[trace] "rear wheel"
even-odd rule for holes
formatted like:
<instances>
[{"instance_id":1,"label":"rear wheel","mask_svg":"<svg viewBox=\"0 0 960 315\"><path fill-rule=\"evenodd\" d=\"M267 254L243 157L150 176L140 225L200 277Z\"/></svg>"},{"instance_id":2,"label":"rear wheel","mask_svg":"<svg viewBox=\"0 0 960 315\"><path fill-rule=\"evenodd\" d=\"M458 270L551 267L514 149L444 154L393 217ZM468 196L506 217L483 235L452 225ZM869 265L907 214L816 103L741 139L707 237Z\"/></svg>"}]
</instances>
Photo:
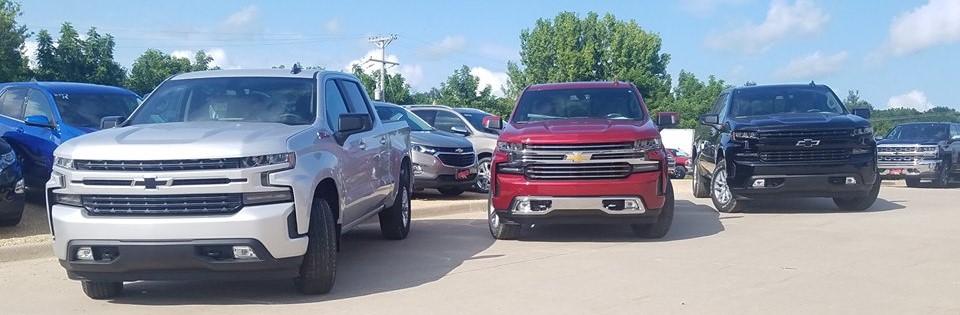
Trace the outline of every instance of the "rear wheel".
<instances>
[{"instance_id":1,"label":"rear wheel","mask_svg":"<svg viewBox=\"0 0 960 315\"><path fill-rule=\"evenodd\" d=\"M307 250L300 268L300 276L293 281L299 292L310 295L327 294L332 288L335 280L337 252L337 228L331 209L327 201L323 199L316 199L312 209L313 213L308 234L309 241Z\"/></svg>"},{"instance_id":2,"label":"rear wheel","mask_svg":"<svg viewBox=\"0 0 960 315\"><path fill-rule=\"evenodd\" d=\"M379 221L382 235L387 239L396 240L401 240L406 238L410 230L411 212L409 187L410 179L409 181L408 170L402 168L396 199L393 205L389 208L385 209L379 213Z\"/></svg>"},{"instance_id":3,"label":"rear wheel","mask_svg":"<svg viewBox=\"0 0 960 315\"><path fill-rule=\"evenodd\" d=\"M873 205L878 197L881 185L881 178L878 176L871 190L864 196L852 198L833 198L834 202L840 209L850 211L862 211L867 209Z\"/></svg>"},{"instance_id":4,"label":"rear wheel","mask_svg":"<svg viewBox=\"0 0 960 315\"><path fill-rule=\"evenodd\" d=\"M710 197L709 182L705 180L699 170L699 163L697 163L699 156L694 161L692 168L692 191L695 198L705 198Z\"/></svg>"},{"instance_id":5,"label":"rear wheel","mask_svg":"<svg viewBox=\"0 0 960 315\"><path fill-rule=\"evenodd\" d=\"M123 282L111 282L89 281L82 281L82 288L84 293L90 298L100 300L113 298L122 295L123 291Z\"/></svg>"},{"instance_id":6,"label":"rear wheel","mask_svg":"<svg viewBox=\"0 0 960 315\"><path fill-rule=\"evenodd\" d=\"M950 169L951 169L950 165L943 164L940 169L936 182L937 187L944 188L950 188L951 178Z\"/></svg>"},{"instance_id":7,"label":"rear wheel","mask_svg":"<svg viewBox=\"0 0 960 315\"><path fill-rule=\"evenodd\" d=\"M717 165L712 178L710 196L715 207L719 212L728 213L733 213L741 211L741 203L737 200L732 191L727 180L726 164L726 160L720 160Z\"/></svg>"},{"instance_id":8,"label":"rear wheel","mask_svg":"<svg viewBox=\"0 0 960 315\"><path fill-rule=\"evenodd\" d=\"M443 196L450 197L454 197L459 196L465 192L465 190L461 188L455 187L443 187L437 189Z\"/></svg>"},{"instance_id":9,"label":"rear wheel","mask_svg":"<svg viewBox=\"0 0 960 315\"><path fill-rule=\"evenodd\" d=\"M905 178L906 186L911 188L915 188L920 186L921 182L919 177L909 177Z\"/></svg>"},{"instance_id":10,"label":"rear wheel","mask_svg":"<svg viewBox=\"0 0 960 315\"><path fill-rule=\"evenodd\" d=\"M677 179L682 179L686 177L687 171L686 167L684 166L676 166L674 170L674 178Z\"/></svg>"},{"instance_id":11,"label":"rear wheel","mask_svg":"<svg viewBox=\"0 0 960 315\"><path fill-rule=\"evenodd\" d=\"M668 182L665 202L657 219L657 223L647 224L642 224L630 225L633 231L638 237L653 239L663 238L668 233L671 226L674 215L675 201L674 193L672 183Z\"/></svg>"},{"instance_id":12,"label":"rear wheel","mask_svg":"<svg viewBox=\"0 0 960 315\"><path fill-rule=\"evenodd\" d=\"M488 200L488 224L491 235L496 239L501 240L513 240L518 238L521 232L522 226L518 224L502 222L499 217L491 202Z\"/></svg>"}]
</instances>

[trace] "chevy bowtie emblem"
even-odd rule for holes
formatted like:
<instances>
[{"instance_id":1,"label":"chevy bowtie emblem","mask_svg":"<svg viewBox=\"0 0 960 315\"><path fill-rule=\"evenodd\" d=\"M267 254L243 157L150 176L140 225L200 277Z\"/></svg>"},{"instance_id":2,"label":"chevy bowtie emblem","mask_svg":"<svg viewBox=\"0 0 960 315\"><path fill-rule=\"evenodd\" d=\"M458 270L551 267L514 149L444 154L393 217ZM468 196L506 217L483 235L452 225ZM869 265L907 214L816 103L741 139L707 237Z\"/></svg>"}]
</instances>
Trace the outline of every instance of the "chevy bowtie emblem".
<instances>
[{"instance_id":1,"label":"chevy bowtie emblem","mask_svg":"<svg viewBox=\"0 0 960 315\"><path fill-rule=\"evenodd\" d=\"M570 161L574 163L577 163L587 161L591 159L592 158L592 154L587 154L580 152L574 152L565 155L564 159Z\"/></svg>"},{"instance_id":2,"label":"chevy bowtie emblem","mask_svg":"<svg viewBox=\"0 0 960 315\"><path fill-rule=\"evenodd\" d=\"M800 147L804 147L808 148L816 146L820 144L820 140L806 139L796 142L796 146Z\"/></svg>"},{"instance_id":3,"label":"chevy bowtie emblem","mask_svg":"<svg viewBox=\"0 0 960 315\"><path fill-rule=\"evenodd\" d=\"M134 186L143 186L147 189L157 189L159 185L160 186L166 185L167 181L163 180L159 180L159 181L155 178L145 178L141 181L134 181Z\"/></svg>"},{"instance_id":4,"label":"chevy bowtie emblem","mask_svg":"<svg viewBox=\"0 0 960 315\"><path fill-rule=\"evenodd\" d=\"M461 153L465 151L461 148L458 148L454 151L457 153Z\"/></svg>"}]
</instances>

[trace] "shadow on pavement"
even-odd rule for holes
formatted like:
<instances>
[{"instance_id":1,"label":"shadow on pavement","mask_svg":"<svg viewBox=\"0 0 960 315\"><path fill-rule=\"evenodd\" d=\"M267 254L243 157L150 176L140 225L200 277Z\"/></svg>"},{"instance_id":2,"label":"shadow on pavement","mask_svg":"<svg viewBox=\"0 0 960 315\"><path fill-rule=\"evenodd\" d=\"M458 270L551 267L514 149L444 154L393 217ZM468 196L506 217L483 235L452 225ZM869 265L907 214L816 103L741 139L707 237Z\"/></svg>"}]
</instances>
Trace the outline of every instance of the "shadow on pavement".
<instances>
[{"instance_id":1,"label":"shadow on pavement","mask_svg":"<svg viewBox=\"0 0 960 315\"><path fill-rule=\"evenodd\" d=\"M839 209L835 204L832 199L826 198L786 198L782 199L756 200L749 200L744 202L744 213L769 214L789 214L812 213L865 213L891 211L905 209L905 206L899 204L903 201L892 202L882 198L878 198L870 208L864 211L847 211Z\"/></svg>"},{"instance_id":2,"label":"shadow on pavement","mask_svg":"<svg viewBox=\"0 0 960 315\"><path fill-rule=\"evenodd\" d=\"M48 223L44 197L42 191L39 192L28 190L26 194L26 201L23 216L21 221L18 225L9 227L0 227L0 239L5 239L45 235L49 234L49 227Z\"/></svg>"},{"instance_id":3,"label":"shadow on pavement","mask_svg":"<svg viewBox=\"0 0 960 315\"><path fill-rule=\"evenodd\" d=\"M669 233L662 239L654 239L650 240L639 238L634 234L629 226L609 225L545 225L524 229L521 241L552 242L635 242L646 241L657 242L681 240L710 236L724 231L718 212L707 206L694 204L686 200L676 200L675 216Z\"/></svg>"},{"instance_id":4,"label":"shadow on pavement","mask_svg":"<svg viewBox=\"0 0 960 315\"><path fill-rule=\"evenodd\" d=\"M483 193L469 192L465 192L461 195L457 196L444 196L440 194L440 193L433 189L424 189L426 190L418 191L414 192L412 196L412 200L425 200L429 201L434 200L486 200L489 194Z\"/></svg>"},{"instance_id":5,"label":"shadow on pavement","mask_svg":"<svg viewBox=\"0 0 960 315\"><path fill-rule=\"evenodd\" d=\"M475 256L493 244L484 220L451 219L447 220L414 220L410 236L404 241L389 241L383 239L376 224L364 226L345 235L339 255L336 284L330 294L319 296L304 296L296 292L291 280L256 282L138 282L125 284L125 296L110 302L120 304L147 305L233 305L256 304L298 304L352 298L415 287L437 281L462 264L466 260L488 258L484 256Z\"/></svg>"}]
</instances>

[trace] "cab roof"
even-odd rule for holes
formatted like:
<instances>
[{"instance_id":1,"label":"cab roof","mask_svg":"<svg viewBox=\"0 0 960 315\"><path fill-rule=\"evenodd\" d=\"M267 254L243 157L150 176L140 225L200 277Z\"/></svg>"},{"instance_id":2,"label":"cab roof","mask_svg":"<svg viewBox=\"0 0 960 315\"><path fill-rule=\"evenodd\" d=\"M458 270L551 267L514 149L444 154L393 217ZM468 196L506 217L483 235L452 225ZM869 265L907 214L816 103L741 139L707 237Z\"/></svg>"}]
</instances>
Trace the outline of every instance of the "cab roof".
<instances>
[{"instance_id":1,"label":"cab roof","mask_svg":"<svg viewBox=\"0 0 960 315\"><path fill-rule=\"evenodd\" d=\"M612 81L614 82L573 82L555 83L535 84L530 86L527 90L536 91L551 90L574 89L604 88L632 88L635 86L631 83L627 82Z\"/></svg>"},{"instance_id":2,"label":"cab roof","mask_svg":"<svg viewBox=\"0 0 960 315\"><path fill-rule=\"evenodd\" d=\"M0 89L11 86L26 87L35 87L40 88L54 94L124 94L136 96L134 92L123 88L112 86L84 83L70 82L16 82L0 84Z\"/></svg>"},{"instance_id":3,"label":"cab roof","mask_svg":"<svg viewBox=\"0 0 960 315\"><path fill-rule=\"evenodd\" d=\"M237 77L264 77L311 78L323 76L327 74L337 74L344 75L345 73L336 71L316 70L303 70L295 73L290 69L231 69L227 70L213 70L190 72L177 75L169 80L178 80L208 78Z\"/></svg>"}]
</instances>

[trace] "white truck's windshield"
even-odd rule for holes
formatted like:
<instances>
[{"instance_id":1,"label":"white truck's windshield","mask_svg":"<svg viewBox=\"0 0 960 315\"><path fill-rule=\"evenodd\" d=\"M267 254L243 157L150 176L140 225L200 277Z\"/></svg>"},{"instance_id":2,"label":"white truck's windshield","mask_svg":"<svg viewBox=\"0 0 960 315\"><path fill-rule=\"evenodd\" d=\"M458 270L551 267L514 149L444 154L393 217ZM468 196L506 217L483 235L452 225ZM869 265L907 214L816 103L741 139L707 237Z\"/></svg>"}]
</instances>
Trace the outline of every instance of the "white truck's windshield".
<instances>
[{"instance_id":1,"label":"white truck's windshield","mask_svg":"<svg viewBox=\"0 0 960 315\"><path fill-rule=\"evenodd\" d=\"M294 125L311 124L315 119L317 111L314 98L315 84L313 79L297 78L235 77L237 78L216 78L190 79L169 81L161 85L141 106L131 119L129 124L143 124L177 122L212 121L270 122Z\"/></svg>"}]
</instances>

